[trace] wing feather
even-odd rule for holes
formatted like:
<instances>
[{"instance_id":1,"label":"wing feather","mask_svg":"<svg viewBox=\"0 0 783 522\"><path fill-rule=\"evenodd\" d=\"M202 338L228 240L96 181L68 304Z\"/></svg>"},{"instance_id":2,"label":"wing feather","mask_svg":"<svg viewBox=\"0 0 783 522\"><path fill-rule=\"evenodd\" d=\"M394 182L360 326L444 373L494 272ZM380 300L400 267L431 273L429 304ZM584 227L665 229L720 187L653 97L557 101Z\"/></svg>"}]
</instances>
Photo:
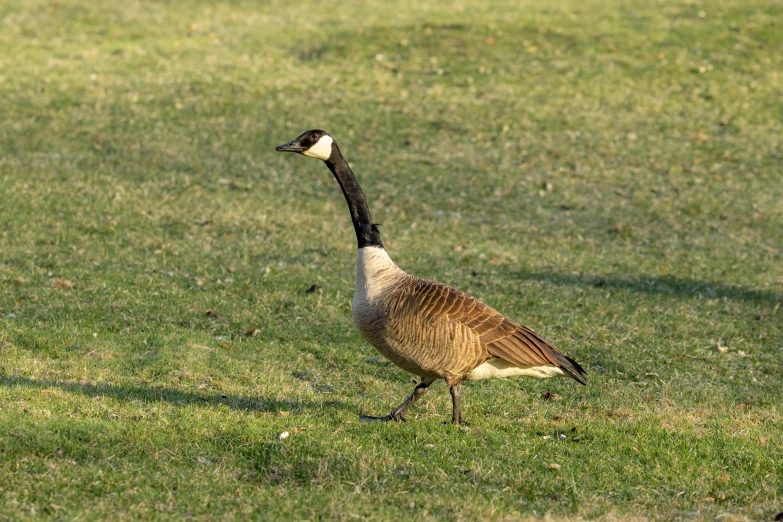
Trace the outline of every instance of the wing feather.
<instances>
[{"instance_id":1,"label":"wing feather","mask_svg":"<svg viewBox=\"0 0 783 522\"><path fill-rule=\"evenodd\" d=\"M584 384L584 370L574 361L566 356L532 330L507 318L486 304L461 291L437 282L424 280L417 280L413 287L405 312L422 316L432 322L444 319L450 323L452 329L457 327L456 323L466 327L474 338L478 338L487 358L500 358L522 368L549 366L561 368L565 373Z\"/></svg>"}]
</instances>

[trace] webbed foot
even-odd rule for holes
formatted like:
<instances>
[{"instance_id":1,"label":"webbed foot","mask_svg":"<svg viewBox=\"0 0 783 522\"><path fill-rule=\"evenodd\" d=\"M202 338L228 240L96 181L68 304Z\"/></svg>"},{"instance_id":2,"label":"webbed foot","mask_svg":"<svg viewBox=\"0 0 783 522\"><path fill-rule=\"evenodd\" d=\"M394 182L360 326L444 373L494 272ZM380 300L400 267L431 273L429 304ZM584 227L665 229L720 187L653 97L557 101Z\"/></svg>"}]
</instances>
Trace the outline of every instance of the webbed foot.
<instances>
[{"instance_id":1,"label":"webbed foot","mask_svg":"<svg viewBox=\"0 0 783 522\"><path fill-rule=\"evenodd\" d=\"M404 415L408 408L426 393L433 379L422 379L422 381L417 385L412 394L387 416L379 417L363 415L359 415L359 420L365 422L408 422Z\"/></svg>"},{"instance_id":2,"label":"webbed foot","mask_svg":"<svg viewBox=\"0 0 783 522\"><path fill-rule=\"evenodd\" d=\"M380 417L374 416L360 415L359 420L363 422L407 422L407 420L404 416L400 415L395 416L394 413L384 416Z\"/></svg>"}]
</instances>

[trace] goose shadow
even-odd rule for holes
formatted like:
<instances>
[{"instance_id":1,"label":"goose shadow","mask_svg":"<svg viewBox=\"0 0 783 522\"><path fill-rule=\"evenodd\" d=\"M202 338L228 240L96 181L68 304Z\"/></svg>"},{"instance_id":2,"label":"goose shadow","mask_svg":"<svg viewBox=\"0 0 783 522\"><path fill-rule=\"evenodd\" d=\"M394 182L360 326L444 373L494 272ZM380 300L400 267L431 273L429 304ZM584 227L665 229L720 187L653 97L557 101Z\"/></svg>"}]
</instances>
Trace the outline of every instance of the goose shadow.
<instances>
[{"instance_id":1,"label":"goose shadow","mask_svg":"<svg viewBox=\"0 0 783 522\"><path fill-rule=\"evenodd\" d=\"M783 293L770 290L759 290L736 285L670 276L644 277L600 276L561 274L554 272L538 272L516 271L508 273L509 277L521 280L539 281L562 286L575 286L587 288L630 291L639 293L667 295L699 299L704 298L717 299L715 298L762 303L778 303L783 301Z\"/></svg>"},{"instance_id":2,"label":"goose shadow","mask_svg":"<svg viewBox=\"0 0 783 522\"><path fill-rule=\"evenodd\" d=\"M319 402L295 398L288 400L281 400L273 398L235 396L221 393L214 394L189 392L170 388L158 388L105 384L91 384L30 378L20 376L0 375L0 387L24 387L36 389L56 388L69 393L95 397L110 397L122 401L135 400L147 403L167 402L177 406L224 406L234 410L248 412L268 412L313 410L324 409L349 409L346 405L339 401L327 400Z\"/></svg>"}]
</instances>

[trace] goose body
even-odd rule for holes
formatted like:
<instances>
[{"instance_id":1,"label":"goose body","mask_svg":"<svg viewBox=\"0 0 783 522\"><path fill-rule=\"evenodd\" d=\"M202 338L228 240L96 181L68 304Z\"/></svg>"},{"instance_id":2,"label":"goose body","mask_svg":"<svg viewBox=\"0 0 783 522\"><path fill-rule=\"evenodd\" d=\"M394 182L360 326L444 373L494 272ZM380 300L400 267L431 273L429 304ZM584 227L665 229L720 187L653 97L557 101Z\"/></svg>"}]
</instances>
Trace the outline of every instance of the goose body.
<instances>
[{"instance_id":1,"label":"goose body","mask_svg":"<svg viewBox=\"0 0 783 522\"><path fill-rule=\"evenodd\" d=\"M385 357L399 367L421 378L412 395L386 417L361 417L365 420L403 421L405 410L426 392L430 384L439 378L449 383L453 404L452 422L461 424L461 381L487 378L525 376L542 378L566 375L585 385L585 372L578 363L566 356L530 329L517 323L480 301L461 291L435 281L424 280L406 273L395 264L384 248L377 228L372 222L364 195L332 137L324 131L315 130L306 132L287 144L278 146L276 150L296 152L325 161L343 190L350 211L358 242L355 292L352 301L353 318L361 335Z\"/></svg>"}]
</instances>

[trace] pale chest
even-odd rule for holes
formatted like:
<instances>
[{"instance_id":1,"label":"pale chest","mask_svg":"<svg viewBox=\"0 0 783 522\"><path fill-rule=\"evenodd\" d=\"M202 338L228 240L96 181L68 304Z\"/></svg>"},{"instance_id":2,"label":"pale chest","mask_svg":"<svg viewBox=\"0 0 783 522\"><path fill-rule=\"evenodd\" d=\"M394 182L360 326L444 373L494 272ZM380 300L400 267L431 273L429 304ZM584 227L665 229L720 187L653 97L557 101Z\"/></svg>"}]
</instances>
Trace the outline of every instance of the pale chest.
<instances>
[{"instance_id":1,"label":"pale chest","mask_svg":"<svg viewBox=\"0 0 783 522\"><path fill-rule=\"evenodd\" d=\"M358 250L355 289L352 304L353 319L363 336L372 342L380 337L380 330L385 323L386 315L383 305L384 298L407 275L395 265L384 249L377 247L366 247Z\"/></svg>"},{"instance_id":2,"label":"pale chest","mask_svg":"<svg viewBox=\"0 0 783 522\"><path fill-rule=\"evenodd\" d=\"M353 304L372 303L377 302L407 276L391 259L384 249L379 247L365 247L358 250L354 299Z\"/></svg>"}]
</instances>

